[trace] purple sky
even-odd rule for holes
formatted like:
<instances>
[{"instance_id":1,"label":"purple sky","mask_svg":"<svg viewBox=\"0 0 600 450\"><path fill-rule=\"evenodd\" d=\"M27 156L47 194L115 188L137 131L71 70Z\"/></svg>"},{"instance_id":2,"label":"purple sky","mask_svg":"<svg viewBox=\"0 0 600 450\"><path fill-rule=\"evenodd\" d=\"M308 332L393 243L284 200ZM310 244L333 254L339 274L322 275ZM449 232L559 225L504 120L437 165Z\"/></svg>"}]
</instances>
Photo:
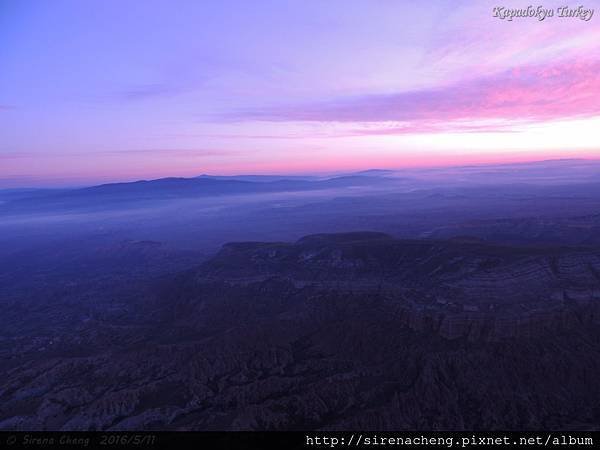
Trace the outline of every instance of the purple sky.
<instances>
[{"instance_id":1,"label":"purple sky","mask_svg":"<svg viewBox=\"0 0 600 450\"><path fill-rule=\"evenodd\" d=\"M573 18L516 18L512 21L492 17L497 1L456 1L405 2L396 0L250 1L7 1L0 0L0 187L82 184L102 181L204 174L328 172L338 170L527 160L560 157L598 157L600 143L600 1L583 3L586 8L598 9L589 21ZM525 2L505 1L506 8L528 6ZM562 7L564 2L544 1L544 8Z\"/></svg>"}]
</instances>

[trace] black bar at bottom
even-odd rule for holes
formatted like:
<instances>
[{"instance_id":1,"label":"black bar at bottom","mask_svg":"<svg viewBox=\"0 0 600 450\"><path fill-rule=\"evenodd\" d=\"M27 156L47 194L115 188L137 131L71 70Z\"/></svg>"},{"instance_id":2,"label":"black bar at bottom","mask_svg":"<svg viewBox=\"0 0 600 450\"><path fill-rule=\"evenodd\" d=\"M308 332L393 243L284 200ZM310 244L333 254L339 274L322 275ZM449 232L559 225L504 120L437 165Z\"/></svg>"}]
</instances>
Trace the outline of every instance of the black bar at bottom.
<instances>
[{"instance_id":1,"label":"black bar at bottom","mask_svg":"<svg viewBox=\"0 0 600 450\"><path fill-rule=\"evenodd\" d=\"M600 447L600 431L510 432L377 432L370 431L352 432L296 431L292 432L11 432L0 432L0 449L48 449L57 448L64 449L87 448L122 449L126 448L153 449L175 449L179 450L192 449L264 449L360 449L447 448L594 448Z\"/></svg>"}]
</instances>

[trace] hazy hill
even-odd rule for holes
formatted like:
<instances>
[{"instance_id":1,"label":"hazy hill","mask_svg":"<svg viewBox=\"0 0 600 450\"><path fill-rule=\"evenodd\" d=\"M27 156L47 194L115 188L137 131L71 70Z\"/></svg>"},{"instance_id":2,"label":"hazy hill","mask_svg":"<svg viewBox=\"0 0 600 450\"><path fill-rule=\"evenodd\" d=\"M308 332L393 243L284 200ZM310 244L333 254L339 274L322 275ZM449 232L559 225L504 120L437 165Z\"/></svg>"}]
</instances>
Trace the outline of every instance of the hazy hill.
<instances>
[{"instance_id":1,"label":"hazy hill","mask_svg":"<svg viewBox=\"0 0 600 450\"><path fill-rule=\"evenodd\" d=\"M284 179L261 179L257 181L255 177L231 177L166 178L122 183L113 183L75 189L23 191L12 195L5 194L5 203L0 205L0 213L16 213L79 210L98 210L116 208L123 206L149 206L155 201L162 201L219 196L310 191L356 187L375 186L391 181L384 178L357 175L332 178L323 180L310 180L298 178Z\"/></svg>"}]
</instances>

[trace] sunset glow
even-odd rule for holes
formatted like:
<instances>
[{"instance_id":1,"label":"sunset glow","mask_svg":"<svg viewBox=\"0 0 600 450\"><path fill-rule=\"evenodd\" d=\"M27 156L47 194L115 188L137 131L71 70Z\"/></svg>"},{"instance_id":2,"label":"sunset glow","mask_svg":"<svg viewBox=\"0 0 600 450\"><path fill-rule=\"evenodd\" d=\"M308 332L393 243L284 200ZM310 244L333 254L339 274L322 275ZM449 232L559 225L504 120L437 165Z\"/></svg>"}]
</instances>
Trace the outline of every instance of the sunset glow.
<instances>
[{"instance_id":1,"label":"sunset glow","mask_svg":"<svg viewBox=\"0 0 600 450\"><path fill-rule=\"evenodd\" d=\"M205 174L274 173L312 173L356 169L472 164L557 158L600 158L600 15L583 21L575 17L519 18L510 21L493 16L494 1L435 1L426 3L351 1L306 2L292 0L279 2L178 2L119 2L2 2L0 8L0 187L85 184L102 181ZM559 8L563 3L548 1L543 7ZM523 6L512 0L506 8Z\"/></svg>"}]
</instances>

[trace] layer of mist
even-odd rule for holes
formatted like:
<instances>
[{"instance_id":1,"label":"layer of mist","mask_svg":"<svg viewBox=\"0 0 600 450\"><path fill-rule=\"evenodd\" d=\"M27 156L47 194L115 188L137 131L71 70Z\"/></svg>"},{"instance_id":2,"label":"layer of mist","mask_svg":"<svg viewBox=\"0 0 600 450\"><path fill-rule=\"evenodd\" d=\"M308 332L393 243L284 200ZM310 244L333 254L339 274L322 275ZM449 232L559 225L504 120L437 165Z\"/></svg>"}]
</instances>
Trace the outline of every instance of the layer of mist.
<instances>
[{"instance_id":1,"label":"layer of mist","mask_svg":"<svg viewBox=\"0 0 600 450\"><path fill-rule=\"evenodd\" d=\"M599 300L600 296L600 161L560 160L533 163L402 170L371 170L327 176L202 176L119 183L73 189L0 189L0 430L96 429L540 429L597 428L600 418L599 391L593 381L600 376Z\"/></svg>"}]
</instances>

